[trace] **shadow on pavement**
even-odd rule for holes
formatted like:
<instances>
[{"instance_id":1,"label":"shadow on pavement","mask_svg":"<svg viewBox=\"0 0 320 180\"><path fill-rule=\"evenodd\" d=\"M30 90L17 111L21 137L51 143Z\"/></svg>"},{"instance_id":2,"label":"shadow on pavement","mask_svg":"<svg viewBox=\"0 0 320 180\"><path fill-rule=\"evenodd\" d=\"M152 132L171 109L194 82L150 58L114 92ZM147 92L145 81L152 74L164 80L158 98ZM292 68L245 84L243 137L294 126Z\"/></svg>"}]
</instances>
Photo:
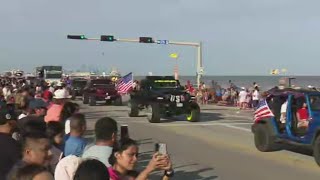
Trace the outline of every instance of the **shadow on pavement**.
<instances>
[{"instance_id":1,"label":"shadow on pavement","mask_svg":"<svg viewBox=\"0 0 320 180\"><path fill-rule=\"evenodd\" d=\"M305 155L313 157L313 151L312 149L300 146L296 146L288 144L281 144L280 146L281 150L289 151L292 152Z\"/></svg>"},{"instance_id":2,"label":"shadow on pavement","mask_svg":"<svg viewBox=\"0 0 320 180\"><path fill-rule=\"evenodd\" d=\"M221 120L225 119L221 116L223 114L217 113L213 113L201 112L201 115L199 123L200 122L208 122ZM161 119L161 123L169 123L179 121L186 121L187 123L186 115L178 115L180 116L164 117ZM196 122L191 122L194 123L198 123Z\"/></svg>"}]
</instances>

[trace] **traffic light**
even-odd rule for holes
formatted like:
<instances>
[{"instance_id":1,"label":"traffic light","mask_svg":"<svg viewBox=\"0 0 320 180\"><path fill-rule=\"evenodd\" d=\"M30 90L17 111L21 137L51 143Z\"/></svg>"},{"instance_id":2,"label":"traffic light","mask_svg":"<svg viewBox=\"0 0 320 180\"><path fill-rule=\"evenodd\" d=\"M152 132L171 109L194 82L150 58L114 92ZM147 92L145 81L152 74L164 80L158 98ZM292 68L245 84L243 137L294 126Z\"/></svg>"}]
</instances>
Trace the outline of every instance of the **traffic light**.
<instances>
[{"instance_id":1,"label":"traffic light","mask_svg":"<svg viewBox=\"0 0 320 180\"><path fill-rule=\"evenodd\" d=\"M101 35L100 40L103 41L108 41L112 42L115 41L114 36L108 35Z\"/></svg>"},{"instance_id":2,"label":"traffic light","mask_svg":"<svg viewBox=\"0 0 320 180\"><path fill-rule=\"evenodd\" d=\"M68 35L67 38L70 39L76 39L81 40L88 39L83 35Z\"/></svg>"},{"instance_id":3,"label":"traffic light","mask_svg":"<svg viewBox=\"0 0 320 180\"><path fill-rule=\"evenodd\" d=\"M153 39L151 38L153 37L140 37L139 40L140 43L154 43Z\"/></svg>"}]
</instances>

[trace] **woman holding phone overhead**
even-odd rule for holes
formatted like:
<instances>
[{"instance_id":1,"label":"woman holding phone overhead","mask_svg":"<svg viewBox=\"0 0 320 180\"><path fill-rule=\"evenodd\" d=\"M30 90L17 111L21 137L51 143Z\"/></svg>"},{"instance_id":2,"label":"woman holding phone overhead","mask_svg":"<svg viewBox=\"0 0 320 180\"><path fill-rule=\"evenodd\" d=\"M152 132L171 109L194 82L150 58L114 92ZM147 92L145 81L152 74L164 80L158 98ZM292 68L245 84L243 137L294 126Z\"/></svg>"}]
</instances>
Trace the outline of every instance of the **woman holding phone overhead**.
<instances>
[{"instance_id":1,"label":"woman holding phone overhead","mask_svg":"<svg viewBox=\"0 0 320 180\"><path fill-rule=\"evenodd\" d=\"M170 159L167 154L161 154L157 152L153 154L152 158L147 166L143 171L139 173L140 172L135 171L135 167L138 161L138 155L139 151L138 144L133 140L128 138L123 140L119 143L119 147L114 149L113 153L110 157L109 161L112 167L108 168L111 180L147 180L150 173L156 170L164 170L165 174L163 180L169 179L170 175L172 178L173 173Z\"/></svg>"}]
</instances>

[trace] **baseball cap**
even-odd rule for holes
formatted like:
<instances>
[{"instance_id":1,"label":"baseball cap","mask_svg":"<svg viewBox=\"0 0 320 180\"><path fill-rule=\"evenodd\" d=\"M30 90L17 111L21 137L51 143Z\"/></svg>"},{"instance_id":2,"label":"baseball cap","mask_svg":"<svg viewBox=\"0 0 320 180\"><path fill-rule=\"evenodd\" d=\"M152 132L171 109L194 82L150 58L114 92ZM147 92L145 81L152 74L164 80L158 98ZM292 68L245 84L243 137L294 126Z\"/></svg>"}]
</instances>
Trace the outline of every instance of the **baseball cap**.
<instances>
[{"instance_id":1,"label":"baseball cap","mask_svg":"<svg viewBox=\"0 0 320 180\"><path fill-rule=\"evenodd\" d=\"M29 104L30 109L36 109L47 108L48 104L44 101L41 99L34 99L30 101Z\"/></svg>"},{"instance_id":2,"label":"baseball cap","mask_svg":"<svg viewBox=\"0 0 320 180\"><path fill-rule=\"evenodd\" d=\"M17 120L17 117L13 110L11 110L5 106L1 106L0 109L0 125L3 125L7 123L8 121L13 120Z\"/></svg>"}]
</instances>

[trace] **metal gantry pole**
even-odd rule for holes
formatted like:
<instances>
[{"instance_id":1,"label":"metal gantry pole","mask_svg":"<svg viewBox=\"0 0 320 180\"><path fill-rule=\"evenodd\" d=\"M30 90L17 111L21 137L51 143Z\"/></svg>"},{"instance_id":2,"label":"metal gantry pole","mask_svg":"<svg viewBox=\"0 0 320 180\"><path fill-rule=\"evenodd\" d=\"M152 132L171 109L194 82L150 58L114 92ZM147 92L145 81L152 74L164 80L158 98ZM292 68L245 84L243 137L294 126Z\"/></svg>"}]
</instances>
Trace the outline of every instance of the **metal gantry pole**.
<instances>
[{"instance_id":1,"label":"metal gantry pole","mask_svg":"<svg viewBox=\"0 0 320 180\"><path fill-rule=\"evenodd\" d=\"M168 45L172 45L189 46L195 47L197 48L196 67L196 75L197 87L199 87L203 73L202 50L202 43L200 42L187 42L177 41L163 40L166 41ZM125 42L140 43L140 40L138 39L133 39L121 38L117 38L119 39L114 39L115 42ZM85 40L102 40L99 38L85 38ZM153 39L154 43L161 44L156 42L160 41L164 41L162 40L157 40Z\"/></svg>"}]
</instances>

